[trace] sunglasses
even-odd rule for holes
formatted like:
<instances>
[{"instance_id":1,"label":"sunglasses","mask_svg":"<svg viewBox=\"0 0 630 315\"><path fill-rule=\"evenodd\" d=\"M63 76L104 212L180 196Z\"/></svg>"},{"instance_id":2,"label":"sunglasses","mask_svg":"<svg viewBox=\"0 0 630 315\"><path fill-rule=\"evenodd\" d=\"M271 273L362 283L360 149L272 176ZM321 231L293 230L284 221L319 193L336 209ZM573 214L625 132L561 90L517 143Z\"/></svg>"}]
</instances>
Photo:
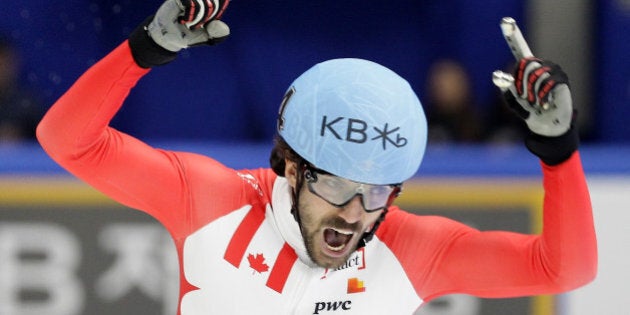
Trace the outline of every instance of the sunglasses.
<instances>
[{"instance_id":1,"label":"sunglasses","mask_svg":"<svg viewBox=\"0 0 630 315\"><path fill-rule=\"evenodd\" d=\"M325 200L332 205L338 207L342 207L348 204L355 196L360 195L363 207L366 212L374 212L389 207L401 191L401 184L379 185L364 184L351 181L331 174L325 171L318 169L311 165L307 164L304 167L303 174L310 192Z\"/></svg>"}]
</instances>

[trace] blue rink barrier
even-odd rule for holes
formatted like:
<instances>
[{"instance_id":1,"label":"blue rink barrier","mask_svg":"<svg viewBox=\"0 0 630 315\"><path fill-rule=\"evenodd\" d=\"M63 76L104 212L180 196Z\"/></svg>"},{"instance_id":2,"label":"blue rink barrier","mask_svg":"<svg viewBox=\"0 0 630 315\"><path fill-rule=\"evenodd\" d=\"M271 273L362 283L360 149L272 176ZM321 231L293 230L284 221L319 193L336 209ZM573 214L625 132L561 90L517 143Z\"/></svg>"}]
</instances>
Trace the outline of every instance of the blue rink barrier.
<instances>
[{"instance_id":1,"label":"blue rink barrier","mask_svg":"<svg viewBox=\"0 0 630 315\"><path fill-rule=\"evenodd\" d=\"M429 146L422 164L416 177L429 176L534 176L541 174L537 159L522 145L494 146L487 145L467 146ZM267 167L271 144L248 143L236 143L232 144L220 143L160 142L151 144L164 149L194 152L212 157L230 167L237 169ZM0 175L14 175L62 174L66 172L49 158L40 146L34 143L21 145L0 145ZM580 149L583 164L587 175L630 175L630 145L583 145Z\"/></svg>"}]
</instances>

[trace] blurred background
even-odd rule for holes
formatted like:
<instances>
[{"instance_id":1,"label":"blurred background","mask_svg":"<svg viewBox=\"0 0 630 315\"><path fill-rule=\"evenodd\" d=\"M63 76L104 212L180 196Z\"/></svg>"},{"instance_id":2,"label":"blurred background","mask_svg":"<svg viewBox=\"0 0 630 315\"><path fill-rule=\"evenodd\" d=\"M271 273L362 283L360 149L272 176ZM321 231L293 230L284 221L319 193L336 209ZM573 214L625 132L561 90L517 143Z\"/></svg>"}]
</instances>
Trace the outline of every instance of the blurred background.
<instances>
[{"instance_id":1,"label":"blurred background","mask_svg":"<svg viewBox=\"0 0 630 315\"><path fill-rule=\"evenodd\" d=\"M536 56L557 62L569 74L575 106L580 110L578 125L582 140L582 155L591 188L600 242L600 274L596 282L571 294L520 300L485 301L458 295L425 309L423 315L525 314L538 315L624 314L621 295L629 281L630 250L628 196L630 189L630 130L627 126L630 115L630 0L498 0L476 1L453 0L335 1L256 1L232 0L223 20L230 25L233 36L219 46L184 50L176 61L156 69L140 81L112 123L114 127L157 146L206 154L234 168L266 166L279 103L292 80L316 63L332 58L351 57L368 59L387 66L408 80L418 95L428 116L430 145L416 182L446 190L463 181L463 191L441 200L443 213L481 227L536 232L539 190L539 165L522 145L524 125L506 109L490 79L494 69L511 70L514 60L500 32L499 23L503 16L515 17ZM171 255L168 238L152 219L114 204L75 181L45 156L33 138L36 122L86 69L122 42L139 23L158 8L162 1L110 0L33 0L0 2L0 250L0 314L111 314L172 313L176 279L172 260L160 258ZM77 280L50 267L51 279L30 272L29 262L41 267L49 255L65 254L68 258L53 263L78 270ZM498 217L496 212L473 212L495 204L526 217L526 224L483 219ZM517 189L487 195L481 205L452 201L478 197L480 187L493 191L515 182ZM410 200L407 207L420 213L434 207L434 200ZM510 204L510 196L523 195L520 184L528 190L524 201ZM143 281L169 274L164 283ZM121 286L113 285L121 277L130 281ZM116 279L116 269L128 273ZM120 232L130 236L121 241ZM422 195L422 188L410 192ZM462 209L469 214L452 213Z\"/></svg>"},{"instance_id":2,"label":"blurred background","mask_svg":"<svg viewBox=\"0 0 630 315\"><path fill-rule=\"evenodd\" d=\"M369 59L387 66L409 80L435 123L447 129L435 139L461 141L495 141L500 138L504 121L495 120L502 110L498 105L497 92L490 79L493 70L510 68L514 61L501 35L498 25L501 17L510 16L517 20L536 56L553 60L563 66L570 76L576 105L580 110L580 129L584 141L600 143L630 142L630 128L625 128L625 117L630 116L630 59L627 55L630 45L626 32L629 25L630 4L623 0L544 1L540 0L489 0L480 3L460 0L428 1L392 1L386 4L354 0L340 1L295 1L251 2L234 0L223 18L232 28L232 37L216 47L184 51L178 59L142 80L113 124L117 127L146 140L194 140L268 142L273 136L278 105L284 92L295 77L316 63L332 58L353 57ZM135 27L159 5L161 1L101 0L32 0L23 2L2 2L0 14L0 35L14 47L21 66L15 80L35 93L47 109L83 71L124 40ZM465 99L449 101L466 103L442 109L444 98L436 97L432 91L449 84L444 89L458 90L465 85ZM431 71L445 61L458 67L461 74L445 78L432 78ZM475 112L469 122L457 122L459 112ZM472 135L459 136L460 128L477 128Z\"/></svg>"}]
</instances>

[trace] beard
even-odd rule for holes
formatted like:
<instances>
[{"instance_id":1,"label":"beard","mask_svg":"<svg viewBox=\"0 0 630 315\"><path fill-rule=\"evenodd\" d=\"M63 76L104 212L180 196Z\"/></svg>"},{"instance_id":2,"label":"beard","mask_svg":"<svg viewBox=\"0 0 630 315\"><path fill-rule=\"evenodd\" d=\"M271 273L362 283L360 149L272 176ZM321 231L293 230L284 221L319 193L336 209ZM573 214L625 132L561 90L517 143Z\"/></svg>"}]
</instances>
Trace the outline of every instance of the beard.
<instances>
[{"instance_id":1,"label":"beard","mask_svg":"<svg viewBox=\"0 0 630 315\"><path fill-rule=\"evenodd\" d=\"M324 217L318 220L313 214L317 209L311 209L304 204L300 203L297 210L301 221L300 228L307 253L311 260L321 267L334 269L344 264L352 254L356 248L359 240L358 236L362 236L363 232L359 223L350 224L343 219L335 215ZM353 236L346 245L352 248L342 257L330 257L323 254L320 247L325 245L318 245L317 242L325 242L324 237L324 230L328 228L333 228L343 230L349 230L354 232Z\"/></svg>"}]
</instances>

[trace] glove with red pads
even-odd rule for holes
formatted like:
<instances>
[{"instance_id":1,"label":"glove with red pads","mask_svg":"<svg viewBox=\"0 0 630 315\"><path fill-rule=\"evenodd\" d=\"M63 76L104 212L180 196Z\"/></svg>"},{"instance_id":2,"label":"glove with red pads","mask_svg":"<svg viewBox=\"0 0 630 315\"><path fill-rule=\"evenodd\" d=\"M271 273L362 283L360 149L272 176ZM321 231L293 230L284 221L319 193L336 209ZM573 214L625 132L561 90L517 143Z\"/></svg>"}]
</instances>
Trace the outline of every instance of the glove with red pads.
<instances>
[{"instance_id":1,"label":"glove with red pads","mask_svg":"<svg viewBox=\"0 0 630 315\"><path fill-rule=\"evenodd\" d=\"M526 145L530 151L539 156L546 164L555 165L565 160L577 149L579 141L577 129L573 126L576 116L576 112L573 107L567 74L556 64L552 62L533 57L527 57L520 60L514 72L514 83L503 95L507 103L525 122L532 133L526 138Z\"/></svg>"},{"instance_id":2,"label":"glove with red pads","mask_svg":"<svg viewBox=\"0 0 630 315\"><path fill-rule=\"evenodd\" d=\"M214 45L224 40L230 33L229 27L223 22L219 20L229 3L229 0L166 0L160 7L155 15L148 18L133 31L129 38L129 42L135 60L141 67L148 68L159 65L165 64L175 59L177 52L184 48L202 45Z\"/></svg>"},{"instance_id":3,"label":"glove with red pads","mask_svg":"<svg viewBox=\"0 0 630 315\"><path fill-rule=\"evenodd\" d=\"M511 93L505 96L509 99L508 103L525 121L532 132L545 136L558 136L565 133L571 126L573 111L572 101L568 83L568 75L555 63L533 57L528 57L520 60L514 74L514 87L509 89Z\"/></svg>"}]
</instances>

